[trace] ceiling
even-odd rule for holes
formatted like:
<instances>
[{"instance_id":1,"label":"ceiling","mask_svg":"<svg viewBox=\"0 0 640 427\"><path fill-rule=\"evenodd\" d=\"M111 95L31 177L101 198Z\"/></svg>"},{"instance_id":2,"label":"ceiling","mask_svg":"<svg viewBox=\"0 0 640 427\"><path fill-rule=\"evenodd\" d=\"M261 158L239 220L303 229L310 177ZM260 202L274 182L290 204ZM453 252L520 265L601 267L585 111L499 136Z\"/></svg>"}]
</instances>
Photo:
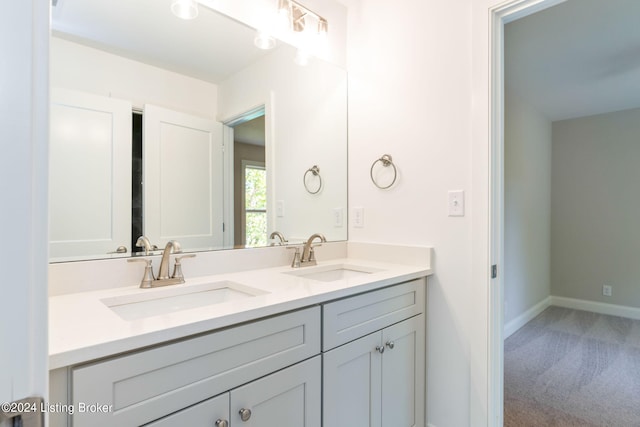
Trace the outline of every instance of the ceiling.
<instances>
[{"instance_id":1,"label":"ceiling","mask_svg":"<svg viewBox=\"0 0 640 427\"><path fill-rule=\"evenodd\" d=\"M640 0L568 0L563 3L505 25L505 85L508 91L513 91L526 100L553 121L598 114L640 107Z\"/></svg>"},{"instance_id":2,"label":"ceiling","mask_svg":"<svg viewBox=\"0 0 640 427\"><path fill-rule=\"evenodd\" d=\"M234 127L234 141L247 144L263 146L265 145L265 116L263 115L256 118L238 125Z\"/></svg>"},{"instance_id":3,"label":"ceiling","mask_svg":"<svg viewBox=\"0 0 640 427\"><path fill-rule=\"evenodd\" d=\"M171 0L57 0L52 11L52 28L55 35L108 51L125 57L207 81L217 83L269 52L254 47L255 30L203 6L199 5L199 17L188 21L175 17L170 10Z\"/></svg>"}]
</instances>

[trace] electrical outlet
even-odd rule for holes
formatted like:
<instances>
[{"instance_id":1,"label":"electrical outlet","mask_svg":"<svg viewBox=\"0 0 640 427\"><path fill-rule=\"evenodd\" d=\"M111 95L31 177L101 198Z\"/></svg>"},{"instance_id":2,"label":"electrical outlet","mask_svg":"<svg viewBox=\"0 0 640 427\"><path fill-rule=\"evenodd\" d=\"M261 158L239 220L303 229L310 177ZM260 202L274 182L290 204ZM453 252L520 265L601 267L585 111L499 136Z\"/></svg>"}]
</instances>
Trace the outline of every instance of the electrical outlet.
<instances>
[{"instance_id":1,"label":"electrical outlet","mask_svg":"<svg viewBox=\"0 0 640 427\"><path fill-rule=\"evenodd\" d=\"M364 208L360 207L353 209L353 226L357 228L363 228L364 226Z\"/></svg>"},{"instance_id":2,"label":"electrical outlet","mask_svg":"<svg viewBox=\"0 0 640 427\"><path fill-rule=\"evenodd\" d=\"M334 227L342 227L343 225L343 208L334 208L333 211L333 222Z\"/></svg>"},{"instance_id":3,"label":"electrical outlet","mask_svg":"<svg viewBox=\"0 0 640 427\"><path fill-rule=\"evenodd\" d=\"M603 285L602 290L603 297L604 296L612 297L612 287L608 285Z\"/></svg>"}]
</instances>

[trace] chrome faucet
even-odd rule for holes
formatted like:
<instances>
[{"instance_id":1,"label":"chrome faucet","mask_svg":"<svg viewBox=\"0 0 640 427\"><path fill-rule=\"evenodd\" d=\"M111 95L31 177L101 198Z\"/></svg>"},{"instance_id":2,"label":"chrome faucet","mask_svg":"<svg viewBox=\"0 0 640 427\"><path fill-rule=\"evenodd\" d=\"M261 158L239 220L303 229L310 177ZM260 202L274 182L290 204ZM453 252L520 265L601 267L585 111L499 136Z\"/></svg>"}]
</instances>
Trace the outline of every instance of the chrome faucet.
<instances>
[{"instance_id":1,"label":"chrome faucet","mask_svg":"<svg viewBox=\"0 0 640 427\"><path fill-rule=\"evenodd\" d=\"M309 238L304 245L302 254L300 260L300 266L307 266L316 265L317 263L315 258L314 249L315 246L321 246L319 245L312 245L314 240L319 239L322 243L326 243L326 239L323 234L316 233L309 237Z\"/></svg>"},{"instance_id":2,"label":"chrome faucet","mask_svg":"<svg viewBox=\"0 0 640 427\"><path fill-rule=\"evenodd\" d=\"M153 275L152 260L144 258L133 258L128 260L128 262L145 262L145 269L143 277L140 284L140 288L150 288L184 283L185 282L181 266L181 260L185 258L192 258L196 256L195 254L189 254L176 257L174 267L173 274L169 275L170 254L173 250L173 254L181 253L181 247L178 242L172 240L167 243L164 249L157 278Z\"/></svg>"},{"instance_id":3,"label":"chrome faucet","mask_svg":"<svg viewBox=\"0 0 640 427\"><path fill-rule=\"evenodd\" d=\"M152 246L149 240L146 236L142 235L143 236L139 236L136 242L136 247L143 247L145 255L149 255L149 253L152 249Z\"/></svg>"},{"instance_id":4,"label":"chrome faucet","mask_svg":"<svg viewBox=\"0 0 640 427\"><path fill-rule=\"evenodd\" d=\"M278 231L275 231L271 233L269 238L272 240L273 240L277 237L279 240L279 242L273 242L272 241L271 246L277 245L275 244L282 245L288 242L282 233Z\"/></svg>"},{"instance_id":5,"label":"chrome faucet","mask_svg":"<svg viewBox=\"0 0 640 427\"><path fill-rule=\"evenodd\" d=\"M170 255L172 251L175 253L181 253L181 246L176 240L172 240L167 243L163 252L158 274L157 280L162 280L171 279L169 272Z\"/></svg>"}]
</instances>

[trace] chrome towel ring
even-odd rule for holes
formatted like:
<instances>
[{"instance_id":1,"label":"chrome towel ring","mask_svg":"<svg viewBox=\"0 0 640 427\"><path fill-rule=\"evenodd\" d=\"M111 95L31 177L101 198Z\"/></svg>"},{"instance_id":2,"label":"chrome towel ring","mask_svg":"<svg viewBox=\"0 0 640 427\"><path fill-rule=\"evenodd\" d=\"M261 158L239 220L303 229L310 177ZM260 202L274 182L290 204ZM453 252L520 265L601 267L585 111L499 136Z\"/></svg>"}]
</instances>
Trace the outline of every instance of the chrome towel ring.
<instances>
[{"instance_id":1,"label":"chrome towel ring","mask_svg":"<svg viewBox=\"0 0 640 427\"><path fill-rule=\"evenodd\" d=\"M388 154L384 154L382 157L373 162L370 171L370 175L371 179L375 186L381 189L387 189L391 187L396 182L397 176L397 169L395 165L392 160L392 156ZM384 168L391 166L393 170L393 180L387 186L383 186L378 183L374 177L374 167L380 162Z\"/></svg>"},{"instance_id":2,"label":"chrome towel ring","mask_svg":"<svg viewBox=\"0 0 640 427\"><path fill-rule=\"evenodd\" d=\"M306 190L308 192L311 194L317 194L321 189L323 184L322 179L320 175L320 170L318 166L314 165L306 171L303 177L303 183ZM312 177L313 176L318 178L318 183L316 191L312 191L309 187L307 183L307 179L310 172Z\"/></svg>"}]
</instances>

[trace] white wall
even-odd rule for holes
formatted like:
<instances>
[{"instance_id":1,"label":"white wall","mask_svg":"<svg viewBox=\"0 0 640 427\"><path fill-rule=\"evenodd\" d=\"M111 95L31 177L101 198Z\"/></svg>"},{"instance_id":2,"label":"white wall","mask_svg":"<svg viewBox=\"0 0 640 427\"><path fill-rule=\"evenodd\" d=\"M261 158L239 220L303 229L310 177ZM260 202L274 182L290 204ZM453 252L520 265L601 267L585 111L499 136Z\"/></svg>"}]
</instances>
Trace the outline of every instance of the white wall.
<instances>
[{"instance_id":1,"label":"white wall","mask_svg":"<svg viewBox=\"0 0 640 427\"><path fill-rule=\"evenodd\" d=\"M550 295L551 205L551 146L552 139L551 122L527 102L511 92L507 91L505 110L504 165L504 199L505 220L504 227L504 305L505 309L504 322L508 323L539 303Z\"/></svg>"},{"instance_id":2,"label":"white wall","mask_svg":"<svg viewBox=\"0 0 640 427\"><path fill-rule=\"evenodd\" d=\"M284 217L276 217L270 232L277 229L288 239L305 239L314 233L323 233L328 240L347 240L347 226L345 218L342 227L335 227L333 221L333 208L342 208L346 219L347 207L347 152L346 148L347 126L347 82L345 70L327 62L314 59L306 68L294 64L295 48L282 46L219 84L219 119L225 121L260 105L266 105L265 121L266 127L266 164L269 188L274 189L273 197L267 201L272 206L280 199L284 204ZM324 187L316 194L308 194L303 185L303 176L314 164L319 166ZM312 191L316 190L316 181L309 179L309 186ZM276 209L269 208L270 213Z\"/></svg>"},{"instance_id":3,"label":"white wall","mask_svg":"<svg viewBox=\"0 0 640 427\"><path fill-rule=\"evenodd\" d=\"M57 37L51 37L51 86L82 91L104 96L123 99L131 101L134 107L141 108L147 103L204 117L215 119L217 112L217 86L213 84L111 54Z\"/></svg>"},{"instance_id":4,"label":"white wall","mask_svg":"<svg viewBox=\"0 0 640 427\"><path fill-rule=\"evenodd\" d=\"M640 257L638 249L640 240L640 193L638 187L640 180L640 168L638 164L640 157L640 109L623 111L557 122L553 123L553 166L551 262L551 283L553 295L634 307L640 307ZM613 287L613 296L607 297L602 296L602 288L605 284Z\"/></svg>"},{"instance_id":5,"label":"white wall","mask_svg":"<svg viewBox=\"0 0 640 427\"><path fill-rule=\"evenodd\" d=\"M428 299L428 421L436 427L462 427L470 424L470 327L472 306L486 302L472 299L471 278L471 219L474 209L470 196L471 180L471 1L402 0L393 2L381 0L357 0L349 3L348 39L349 101L349 193L350 215L354 207L364 207L364 228L349 227L349 239L356 241L425 245L435 247L435 276L429 279ZM398 182L390 190L378 190L369 178L371 164L384 153L391 154L399 172ZM466 190L467 213L465 217L448 217L447 204L448 190Z\"/></svg>"}]
</instances>

